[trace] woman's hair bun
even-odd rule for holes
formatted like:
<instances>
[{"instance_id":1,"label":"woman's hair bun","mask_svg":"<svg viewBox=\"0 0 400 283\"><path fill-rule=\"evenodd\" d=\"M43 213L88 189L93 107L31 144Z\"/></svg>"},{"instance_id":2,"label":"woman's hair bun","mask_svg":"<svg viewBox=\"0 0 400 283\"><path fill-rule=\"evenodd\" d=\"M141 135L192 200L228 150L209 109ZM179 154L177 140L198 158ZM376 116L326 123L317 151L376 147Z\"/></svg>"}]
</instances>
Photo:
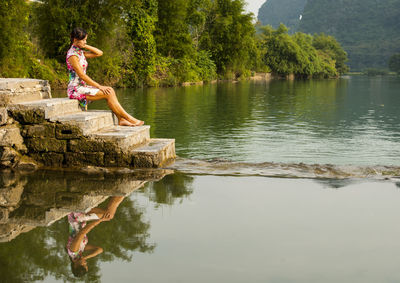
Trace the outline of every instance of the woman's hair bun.
<instances>
[{"instance_id":1,"label":"woman's hair bun","mask_svg":"<svg viewBox=\"0 0 400 283\"><path fill-rule=\"evenodd\" d=\"M70 36L71 44L73 43L74 39L82 40L83 39L87 36L87 32L83 28L77 27L73 29Z\"/></svg>"}]
</instances>

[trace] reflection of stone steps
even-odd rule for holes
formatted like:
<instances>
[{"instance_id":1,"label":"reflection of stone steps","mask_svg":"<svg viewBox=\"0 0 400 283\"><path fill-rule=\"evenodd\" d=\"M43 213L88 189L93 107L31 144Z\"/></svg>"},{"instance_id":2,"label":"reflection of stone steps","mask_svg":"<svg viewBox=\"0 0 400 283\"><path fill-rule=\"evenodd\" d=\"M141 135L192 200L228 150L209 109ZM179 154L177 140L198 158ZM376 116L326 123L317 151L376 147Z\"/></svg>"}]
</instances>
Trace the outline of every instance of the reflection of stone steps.
<instances>
[{"instance_id":1,"label":"reflection of stone steps","mask_svg":"<svg viewBox=\"0 0 400 283\"><path fill-rule=\"evenodd\" d=\"M16 237L19 234L30 230L39 226L47 226L62 218L71 212L87 212L94 207L98 206L112 196L128 196L136 190L142 187L149 181L158 180L162 178L166 175L173 172L169 170L151 169L134 171L129 174L110 173L103 172L91 173L44 171L38 171L31 175L20 175L0 174L0 216L0 242L9 241ZM42 180L48 180L46 183Z\"/></svg>"},{"instance_id":2,"label":"reflection of stone steps","mask_svg":"<svg viewBox=\"0 0 400 283\"><path fill-rule=\"evenodd\" d=\"M20 95L15 103L8 106L8 114L21 124L21 132L30 157L46 166L58 167L85 166L89 165L98 166L141 167L160 167L175 158L175 141L171 139L150 139L150 126L132 127L123 127L115 125L112 111L82 111L78 104L78 101L65 98L32 100L30 96L27 102L22 102L24 97ZM10 142L10 146L16 146Z\"/></svg>"}]
</instances>

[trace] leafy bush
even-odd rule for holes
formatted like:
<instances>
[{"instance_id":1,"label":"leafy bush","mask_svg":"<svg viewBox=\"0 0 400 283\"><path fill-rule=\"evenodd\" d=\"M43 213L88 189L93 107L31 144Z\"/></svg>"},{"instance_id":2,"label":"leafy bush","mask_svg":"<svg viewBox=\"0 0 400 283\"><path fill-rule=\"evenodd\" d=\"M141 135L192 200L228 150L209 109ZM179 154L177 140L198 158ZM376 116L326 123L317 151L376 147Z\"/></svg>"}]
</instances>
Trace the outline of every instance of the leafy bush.
<instances>
[{"instance_id":1,"label":"leafy bush","mask_svg":"<svg viewBox=\"0 0 400 283\"><path fill-rule=\"evenodd\" d=\"M363 71L363 74L369 76L381 76L388 75L388 71L386 70L377 69L373 68L368 68Z\"/></svg>"}]
</instances>

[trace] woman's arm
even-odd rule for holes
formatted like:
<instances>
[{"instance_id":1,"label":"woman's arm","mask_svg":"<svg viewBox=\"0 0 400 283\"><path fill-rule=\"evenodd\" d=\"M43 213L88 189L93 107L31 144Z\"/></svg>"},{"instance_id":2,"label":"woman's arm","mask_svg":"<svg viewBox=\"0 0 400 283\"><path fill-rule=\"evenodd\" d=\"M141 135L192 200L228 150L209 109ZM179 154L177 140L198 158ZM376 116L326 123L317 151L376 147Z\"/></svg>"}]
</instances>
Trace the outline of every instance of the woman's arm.
<instances>
[{"instance_id":1,"label":"woman's arm","mask_svg":"<svg viewBox=\"0 0 400 283\"><path fill-rule=\"evenodd\" d=\"M84 51L84 54L86 58L92 58L99 57L103 55L103 52L99 49L95 47L89 45L85 45L84 48L90 51Z\"/></svg>"},{"instance_id":2,"label":"woman's arm","mask_svg":"<svg viewBox=\"0 0 400 283\"><path fill-rule=\"evenodd\" d=\"M90 253L83 257L86 260L90 258L92 258L103 252L103 248L96 246L92 246L94 245L87 244L84 250L85 251L90 251Z\"/></svg>"},{"instance_id":3,"label":"woman's arm","mask_svg":"<svg viewBox=\"0 0 400 283\"><path fill-rule=\"evenodd\" d=\"M101 219L91 222L88 224L76 235L71 243L70 248L71 251L76 252L78 251L81 243L84 238L84 236L88 233L96 226L101 222L105 220L102 219Z\"/></svg>"},{"instance_id":4,"label":"woman's arm","mask_svg":"<svg viewBox=\"0 0 400 283\"><path fill-rule=\"evenodd\" d=\"M91 86L98 88L106 94L110 94L111 92L111 88L102 86L93 80L87 75L84 73L82 68L79 62L79 58L76 56L72 56L68 58L68 60L69 62L74 69L78 76L84 81Z\"/></svg>"}]
</instances>

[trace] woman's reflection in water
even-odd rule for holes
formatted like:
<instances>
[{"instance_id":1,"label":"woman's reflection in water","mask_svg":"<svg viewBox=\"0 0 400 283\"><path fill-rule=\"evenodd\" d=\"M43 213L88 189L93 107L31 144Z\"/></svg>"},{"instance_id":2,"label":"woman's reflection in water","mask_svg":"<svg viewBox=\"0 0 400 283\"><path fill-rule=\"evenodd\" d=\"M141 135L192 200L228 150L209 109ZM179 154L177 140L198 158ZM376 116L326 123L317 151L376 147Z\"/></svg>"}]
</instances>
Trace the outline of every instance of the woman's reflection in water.
<instances>
[{"instance_id":1,"label":"woman's reflection in water","mask_svg":"<svg viewBox=\"0 0 400 283\"><path fill-rule=\"evenodd\" d=\"M111 197L109 201L106 209L98 208L98 207L91 209L88 213L72 212L68 215L69 229L69 237L66 249L71 261L71 266L72 272L76 277L80 277L87 273L88 269L86 260L90 258L94 257L103 252L102 248L88 244L88 239L87 234L101 222L113 219L117 208L122 201L124 197Z\"/></svg>"}]
</instances>

